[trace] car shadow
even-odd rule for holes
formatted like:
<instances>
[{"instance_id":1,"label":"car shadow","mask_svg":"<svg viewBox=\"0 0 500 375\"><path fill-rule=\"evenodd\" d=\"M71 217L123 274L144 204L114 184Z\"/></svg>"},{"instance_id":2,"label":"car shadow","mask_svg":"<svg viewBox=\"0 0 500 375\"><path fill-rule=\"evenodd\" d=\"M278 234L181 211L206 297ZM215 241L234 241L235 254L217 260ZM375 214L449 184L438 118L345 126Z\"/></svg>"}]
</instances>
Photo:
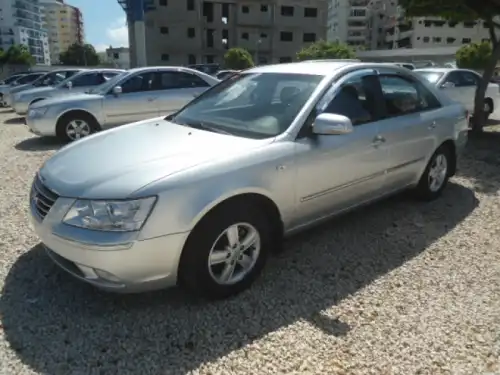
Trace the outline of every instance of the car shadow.
<instances>
[{"instance_id":1,"label":"car shadow","mask_svg":"<svg viewBox=\"0 0 500 375\"><path fill-rule=\"evenodd\" d=\"M247 291L226 301L206 302L191 298L178 289L135 295L116 295L104 293L75 280L53 265L39 245L27 250L12 266L5 280L0 301L0 314L6 339L21 361L37 372L46 374L95 373L116 373L117 368L127 369L127 373L143 375L146 362L149 374L172 373L187 373L204 363L216 360L272 332L303 319L329 335L344 336L352 329L341 317L328 317L321 312L335 305L380 277L427 250L428 246L451 231L474 210L479 203L472 190L451 182L443 197L431 203L416 202L404 196L395 197L338 218L286 241L285 252L272 257L261 278Z\"/></svg>"},{"instance_id":2,"label":"car shadow","mask_svg":"<svg viewBox=\"0 0 500 375\"><path fill-rule=\"evenodd\" d=\"M0 107L0 114L14 113L14 109L10 108L2 107Z\"/></svg>"},{"instance_id":3,"label":"car shadow","mask_svg":"<svg viewBox=\"0 0 500 375\"><path fill-rule=\"evenodd\" d=\"M14 117L16 118L11 118L4 121L4 124L13 125L24 124L24 117Z\"/></svg>"},{"instance_id":4,"label":"car shadow","mask_svg":"<svg viewBox=\"0 0 500 375\"><path fill-rule=\"evenodd\" d=\"M54 137L32 137L22 141L18 143L14 146L17 150L24 151L43 151L56 150L64 146L64 143L58 139Z\"/></svg>"}]
</instances>

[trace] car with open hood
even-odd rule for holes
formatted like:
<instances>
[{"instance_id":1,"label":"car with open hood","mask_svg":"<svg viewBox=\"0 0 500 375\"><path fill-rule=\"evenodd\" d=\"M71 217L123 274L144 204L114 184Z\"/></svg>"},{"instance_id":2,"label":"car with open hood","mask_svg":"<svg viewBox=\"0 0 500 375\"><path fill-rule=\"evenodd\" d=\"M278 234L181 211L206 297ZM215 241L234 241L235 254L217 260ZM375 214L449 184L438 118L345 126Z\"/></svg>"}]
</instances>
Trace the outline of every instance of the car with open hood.
<instances>
[{"instance_id":1,"label":"car with open hood","mask_svg":"<svg viewBox=\"0 0 500 375\"><path fill-rule=\"evenodd\" d=\"M32 132L42 136L56 136L69 141L80 139L93 133L130 122L151 118L176 111L201 93L220 82L218 79L199 71L182 67L149 67L132 69L112 78L106 83L93 89L88 93L75 94L68 96L52 98L34 103L30 107L26 118L26 122Z\"/></svg>"},{"instance_id":2,"label":"car with open hood","mask_svg":"<svg viewBox=\"0 0 500 375\"><path fill-rule=\"evenodd\" d=\"M225 298L248 288L261 272L269 255L280 247L283 238L339 214L403 190L412 189L420 199L431 200L439 197L456 171L459 156L467 141L467 111L462 105L451 100L421 77L404 68L395 65L351 62L312 62L271 65L249 69L221 82L169 115L133 123L81 139L64 147L47 160L34 177L29 202L32 223L50 258L74 277L105 290L119 292L136 292L179 285L194 293L210 298Z\"/></svg>"},{"instance_id":3,"label":"car with open hood","mask_svg":"<svg viewBox=\"0 0 500 375\"><path fill-rule=\"evenodd\" d=\"M27 114L29 106L34 103L45 99L79 93L84 93L89 91L94 88L107 82L112 78L126 71L119 69L92 69L90 70L84 70L68 78L53 86L48 86L38 87L23 91L14 95L11 105L18 115L23 115Z\"/></svg>"}]
</instances>

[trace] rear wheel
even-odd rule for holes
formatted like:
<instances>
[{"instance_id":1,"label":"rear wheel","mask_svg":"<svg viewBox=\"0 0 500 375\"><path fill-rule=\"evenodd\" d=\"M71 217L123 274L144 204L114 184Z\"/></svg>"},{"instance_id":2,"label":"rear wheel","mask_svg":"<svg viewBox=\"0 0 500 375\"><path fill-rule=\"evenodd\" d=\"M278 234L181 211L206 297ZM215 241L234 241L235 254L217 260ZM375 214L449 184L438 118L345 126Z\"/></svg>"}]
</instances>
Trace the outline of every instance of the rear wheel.
<instances>
[{"instance_id":1,"label":"rear wheel","mask_svg":"<svg viewBox=\"0 0 500 375\"><path fill-rule=\"evenodd\" d=\"M422 176L416 189L416 192L419 198L426 200L433 200L440 196L442 192L445 188L449 180L452 163L451 157L452 154L448 146L442 144L435 152L431 158Z\"/></svg>"},{"instance_id":2,"label":"rear wheel","mask_svg":"<svg viewBox=\"0 0 500 375\"><path fill-rule=\"evenodd\" d=\"M58 122L56 130L57 135L61 140L68 141L75 141L92 134L100 130L100 127L98 123L90 114L83 112L72 112L74 113L69 113L63 116Z\"/></svg>"},{"instance_id":3,"label":"rear wheel","mask_svg":"<svg viewBox=\"0 0 500 375\"><path fill-rule=\"evenodd\" d=\"M179 268L179 277L180 285L186 288L191 292L205 298L214 299L226 298L241 292L249 287L261 272L264 266L272 245L272 228L267 217L260 211L254 207L238 204L219 207L207 215L193 231L190 235L183 251Z\"/></svg>"}]
</instances>

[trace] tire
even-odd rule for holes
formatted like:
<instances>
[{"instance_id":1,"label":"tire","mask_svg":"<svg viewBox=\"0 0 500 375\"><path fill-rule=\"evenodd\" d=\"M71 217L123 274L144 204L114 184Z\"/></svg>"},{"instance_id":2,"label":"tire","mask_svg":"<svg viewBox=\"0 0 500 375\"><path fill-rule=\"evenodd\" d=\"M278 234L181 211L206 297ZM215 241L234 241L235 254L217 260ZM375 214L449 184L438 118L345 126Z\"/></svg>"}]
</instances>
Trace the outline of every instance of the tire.
<instances>
[{"instance_id":1,"label":"tire","mask_svg":"<svg viewBox=\"0 0 500 375\"><path fill-rule=\"evenodd\" d=\"M64 141L74 141L80 139L97 132L100 130L100 126L93 116L87 113L83 112L70 112L60 118L58 122L56 127L56 131L57 137ZM81 130L74 133L71 132L71 128L75 129L77 127Z\"/></svg>"},{"instance_id":2,"label":"tire","mask_svg":"<svg viewBox=\"0 0 500 375\"><path fill-rule=\"evenodd\" d=\"M269 220L262 211L255 207L239 203L232 204L228 203L217 208L202 219L190 235L183 250L179 267L179 285L195 295L212 300L227 298L243 291L249 287L260 274L271 251L273 242L272 227ZM226 230L236 225L240 228L239 236L241 240L245 238L245 233L249 234L248 230L255 230L257 241L244 252L245 258L238 260L237 256L241 250L218 252L213 252L211 248L224 249L229 243ZM224 270L232 263L234 267L234 280L229 279L225 284L222 278ZM253 264L246 273L242 273L244 263ZM222 263L211 265L209 261L211 257Z\"/></svg>"},{"instance_id":3,"label":"tire","mask_svg":"<svg viewBox=\"0 0 500 375\"><path fill-rule=\"evenodd\" d=\"M420 199L428 201L434 200L440 196L447 185L450 175L450 167L452 164L452 153L447 145L441 145L435 152L431 158L425 170L420 179L415 192ZM439 164L441 167L436 169Z\"/></svg>"}]
</instances>

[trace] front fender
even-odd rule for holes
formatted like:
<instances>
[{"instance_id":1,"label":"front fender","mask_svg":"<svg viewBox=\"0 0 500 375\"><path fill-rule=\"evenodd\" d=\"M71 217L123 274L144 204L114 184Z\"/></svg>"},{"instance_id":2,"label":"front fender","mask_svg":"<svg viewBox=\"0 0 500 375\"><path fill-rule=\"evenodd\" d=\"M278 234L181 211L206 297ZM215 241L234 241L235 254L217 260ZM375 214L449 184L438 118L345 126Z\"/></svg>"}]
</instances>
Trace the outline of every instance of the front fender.
<instances>
[{"instance_id":1,"label":"front fender","mask_svg":"<svg viewBox=\"0 0 500 375\"><path fill-rule=\"evenodd\" d=\"M75 103L62 103L58 105L58 107L55 124L57 123L61 117L70 112L75 111L81 111L86 112L93 116L100 124L104 124L105 120L102 109L102 99L94 101L82 101Z\"/></svg>"}]
</instances>

